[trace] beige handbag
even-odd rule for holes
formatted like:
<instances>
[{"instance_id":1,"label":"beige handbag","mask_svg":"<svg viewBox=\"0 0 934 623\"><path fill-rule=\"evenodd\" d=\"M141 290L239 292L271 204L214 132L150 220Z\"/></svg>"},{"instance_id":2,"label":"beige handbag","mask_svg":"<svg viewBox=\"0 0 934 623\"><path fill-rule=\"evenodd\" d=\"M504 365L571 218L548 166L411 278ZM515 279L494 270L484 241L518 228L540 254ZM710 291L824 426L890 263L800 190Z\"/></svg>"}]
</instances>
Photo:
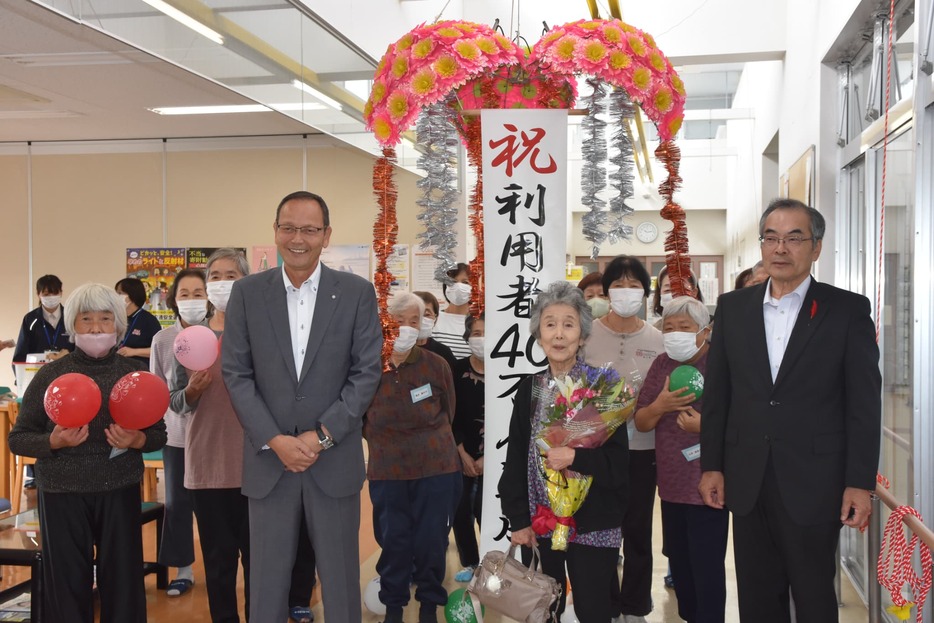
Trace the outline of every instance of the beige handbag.
<instances>
[{"instance_id":1,"label":"beige handbag","mask_svg":"<svg viewBox=\"0 0 934 623\"><path fill-rule=\"evenodd\" d=\"M542 572L539 553L536 546L532 547L532 561L528 567L515 559L514 554L517 546L513 543L507 552L491 551L487 553L475 571L465 592L485 606L517 621L528 623L545 623L552 620L552 609L560 594L560 589L555 579ZM475 615L478 623L482 623L483 619L476 602L472 600Z\"/></svg>"}]
</instances>

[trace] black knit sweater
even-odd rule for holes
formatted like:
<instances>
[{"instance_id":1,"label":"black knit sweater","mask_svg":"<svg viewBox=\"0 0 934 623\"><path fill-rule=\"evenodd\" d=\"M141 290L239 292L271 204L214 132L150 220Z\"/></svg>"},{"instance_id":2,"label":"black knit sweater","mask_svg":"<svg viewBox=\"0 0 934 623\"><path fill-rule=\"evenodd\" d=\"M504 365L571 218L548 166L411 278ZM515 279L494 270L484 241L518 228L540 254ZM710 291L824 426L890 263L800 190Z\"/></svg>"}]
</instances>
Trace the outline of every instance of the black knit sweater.
<instances>
[{"instance_id":1,"label":"black knit sweater","mask_svg":"<svg viewBox=\"0 0 934 623\"><path fill-rule=\"evenodd\" d=\"M144 470L142 452L153 452L163 447L166 441L166 432L163 419L145 430L146 442L142 450L131 449L114 459L109 458L112 449L103 432L113 422L108 407L110 392L117 381L126 374L145 369L140 362L117 355L115 350L101 359L93 359L77 348L73 353L42 367L29 385L23 399L20 413L9 436L10 451L19 455L36 457L35 476L39 489L48 493L97 493L117 490L140 482ZM51 450L50 437L55 425L46 413L43 405L46 389L57 378L68 373L81 373L95 380L102 393L101 409L89 425L89 438L79 446Z\"/></svg>"}]
</instances>

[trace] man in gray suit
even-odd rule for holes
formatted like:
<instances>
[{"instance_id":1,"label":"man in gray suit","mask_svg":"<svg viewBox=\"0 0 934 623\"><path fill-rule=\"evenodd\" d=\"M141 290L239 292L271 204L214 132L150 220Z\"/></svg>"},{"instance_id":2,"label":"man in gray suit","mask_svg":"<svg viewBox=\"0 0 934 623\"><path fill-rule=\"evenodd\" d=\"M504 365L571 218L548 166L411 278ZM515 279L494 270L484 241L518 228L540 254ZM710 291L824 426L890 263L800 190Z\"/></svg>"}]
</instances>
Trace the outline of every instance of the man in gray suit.
<instances>
[{"instance_id":1,"label":"man in gray suit","mask_svg":"<svg viewBox=\"0 0 934 623\"><path fill-rule=\"evenodd\" d=\"M316 552L327 623L359 623L361 617L359 558L360 493L365 477L361 430L362 419L381 378L381 332L373 286L358 276L329 269L318 261L323 248L328 247L330 232L328 207L322 197L302 191L287 195L278 206L273 231L284 266L237 280L229 299L222 353L224 378L245 435L242 491L250 504L251 574L250 617L253 623L280 622L287 619L288 590L303 514Z\"/></svg>"}]
</instances>

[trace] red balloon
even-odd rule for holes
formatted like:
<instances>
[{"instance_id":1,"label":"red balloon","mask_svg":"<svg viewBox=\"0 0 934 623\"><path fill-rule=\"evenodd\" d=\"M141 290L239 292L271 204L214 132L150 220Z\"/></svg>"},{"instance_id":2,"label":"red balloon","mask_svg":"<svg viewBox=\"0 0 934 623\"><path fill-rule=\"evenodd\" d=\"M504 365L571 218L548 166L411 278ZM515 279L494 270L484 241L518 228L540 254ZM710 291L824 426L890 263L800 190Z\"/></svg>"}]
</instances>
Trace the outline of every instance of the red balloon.
<instances>
[{"instance_id":1,"label":"red balloon","mask_svg":"<svg viewBox=\"0 0 934 623\"><path fill-rule=\"evenodd\" d=\"M94 380L84 374L76 373L67 373L55 379L48 387L44 396L44 407L47 414L52 421L62 426L70 428L79 427L89 423L99 412L102 402L101 390Z\"/></svg>"},{"instance_id":2,"label":"red balloon","mask_svg":"<svg viewBox=\"0 0 934 623\"><path fill-rule=\"evenodd\" d=\"M147 428L162 419L169 405L169 391L165 382L150 372L140 371L124 375L114 386L109 397L109 408L111 416L116 423L126 429L137 430Z\"/></svg>"}]
</instances>

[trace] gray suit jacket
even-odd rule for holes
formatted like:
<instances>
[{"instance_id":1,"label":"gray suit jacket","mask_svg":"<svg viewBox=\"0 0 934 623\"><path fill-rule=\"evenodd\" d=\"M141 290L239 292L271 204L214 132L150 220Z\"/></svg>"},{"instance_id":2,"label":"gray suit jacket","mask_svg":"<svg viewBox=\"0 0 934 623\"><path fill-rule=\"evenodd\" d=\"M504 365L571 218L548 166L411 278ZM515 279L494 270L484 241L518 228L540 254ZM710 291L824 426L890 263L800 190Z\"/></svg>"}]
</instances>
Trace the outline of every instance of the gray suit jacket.
<instances>
[{"instance_id":1,"label":"gray suit jacket","mask_svg":"<svg viewBox=\"0 0 934 623\"><path fill-rule=\"evenodd\" d=\"M362 448L362 419L380 381L382 338L374 289L370 283L352 274L335 271L323 265L303 369L297 374L293 358L286 296L281 267L245 277L235 283L228 303L222 347L222 368L228 391L245 433L242 493L250 498L265 498L285 471L275 452L261 449L276 435L314 430L319 422L327 428L337 445L321 454L317 462L306 471L329 497L342 497L359 492L366 476Z\"/></svg>"}]
</instances>

